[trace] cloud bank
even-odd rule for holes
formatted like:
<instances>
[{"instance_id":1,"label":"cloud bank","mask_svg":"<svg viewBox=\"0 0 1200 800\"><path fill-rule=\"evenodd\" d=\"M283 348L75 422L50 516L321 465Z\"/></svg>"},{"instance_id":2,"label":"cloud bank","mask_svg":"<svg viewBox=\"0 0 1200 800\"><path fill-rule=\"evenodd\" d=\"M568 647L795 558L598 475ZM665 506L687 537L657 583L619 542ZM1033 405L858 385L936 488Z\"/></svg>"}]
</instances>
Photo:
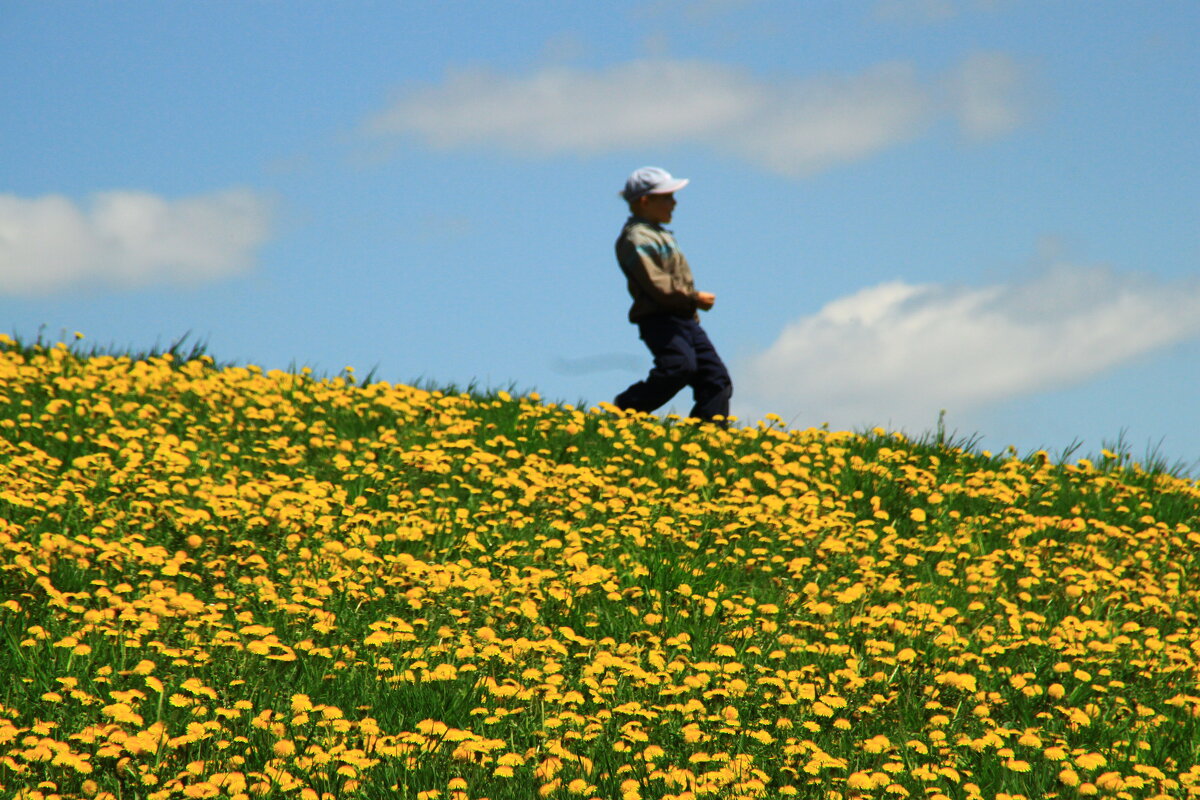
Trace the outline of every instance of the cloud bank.
<instances>
[{"instance_id":1,"label":"cloud bank","mask_svg":"<svg viewBox=\"0 0 1200 800\"><path fill-rule=\"evenodd\" d=\"M217 193L170 200L145 192L115 191L95 194L85 205L55 194L32 199L0 194L0 293L10 295L44 294L81 284L132 288L161 282L201 283L238 274L253 266L253 251L269 237L271 203L249 190L235 189Z\"/></svg>"},{"instance_id":2,"label":"cloud bank","mask_svg":"<svg viewBox=\"0 0 1200 800\"><path fill-rule=\"evenodd\" d=\"M918 432L932 428L942 408L954 415L1043 390L1076 384L1160 348L1200 334L1200 281L1160 283L1098 267L1059 266L1027 282L974 288L894 282L871 287L830 303L816 313L790 323L768 349L750 359L738 369L738 416L751 421L772 412L797 425L829 423L839 429L881 425Z\"/></svg>"},{"instance_id":3,"label":"cloud bank","mask_svg":"<svg viewBox=\"0 0 1200 800\"><path fill-rule=\"evenodd\" d=\"M1007 54L972 55L952 71L924 81L913 65L899 62L880 65L857 74L769 80L728 64L668 59L638 60L595 71L553 66L519 78L482 70L451 73L439 84L408 88L392 105L364 122L364 132L379 137L413 137L434 149L492 147L527 156L600 153L695 142L783 174L805 175L866 157L915 139L943 119L955 120L968 136L1004 134L1025 119L1023 90L1027 73Z\"/></svg>"}]
</instances>

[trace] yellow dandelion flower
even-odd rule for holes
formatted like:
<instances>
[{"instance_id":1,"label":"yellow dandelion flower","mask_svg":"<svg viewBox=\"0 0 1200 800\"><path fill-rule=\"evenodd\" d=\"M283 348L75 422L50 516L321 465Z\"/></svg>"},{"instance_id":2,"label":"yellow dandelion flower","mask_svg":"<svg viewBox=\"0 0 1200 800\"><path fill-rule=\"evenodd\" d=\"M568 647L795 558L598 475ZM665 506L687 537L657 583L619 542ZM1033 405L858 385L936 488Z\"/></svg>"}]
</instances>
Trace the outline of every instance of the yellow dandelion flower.
<instances>
[{"instance_id":1,"label":"yellow dandelion flower","mask_svg":"<svg viewBox=\"0 0 1200 800\"><path fill-rule=\"evenodd\" d=\"M865 752L873 754L878 754L889 748L891 744L890 740L885 735L878 735L863 742L863 748Z\"/></svg>"},{"instance_id":2,"label":"yellow dandelion flower","mask_svg":"<svg viewBox=\"0 0 1200 800\"><path fill-rule=\"evenodd\" d=\"M852 789L869 791L875 787L875 783L870 774L864 771L857 771L848 776L847 781L847 785Z\"/></svg>"},{"instance_id":3,"label":"yellow dandelion flower","mask_svg":"<svg viewBox=\"0 0 1200 800\"><path fill-rule=\"evenodd\" d=\"M144 720L142 716L134 712L130 706L126 703L115 703L103 707L102 713L111 718L116 722L140 726L144 724Z\"/></svg>"},{"instance_id":4,"label":"yellow dandelion flower","mask_svg":"<svg viewBox=\"0 0 1200 800\"><path fill-rule=\"evenodd\" d=\"M1091 752L1077 757L1074 760L1075 765L1082 769L1090 771L1107 764L1105 757L1099 753Z\"/></svg>"},{"instance_id":5,"label":"yellow dandelion flower","mask_svg":"<svg viewBox=\"0 0 1200 800\"><path fill-rule=\"evenodd\" d=\"M197 678L193 677L186 680L181 684L181 689L195 696L206 696L212 699L217 699L217 694L212 688L207 686Z\"/></svg>"},{"instance_id":6,"label":"yellow dandelion flower","mask_svg":"<svg viewBox=\"0 0 1200 800\"><path fill-rule=\"evenodd\" d=\"M936 675L934 679L936 684L947 685L965 692L974 693L978 690L975 676L969 674L957 673L952 671L949 671Z\"/></svg>"},{"instance_id":7,"label":"yellow dandelion flower","mask_svg":"<svg viewBox=\"0 0 1200 800\"><path fill-rule=\"evenodd\" d=\"M839 604L848 604L853 603L860 599L866 592L866 587L860 582L854 584L846 589L835 594L835 598Z\"/></svg>"},{"instance_id":8,"label":"yellow dandelion flower","mask_svg":"<svg viewBox=\"0 0 1200 800\"><path fill-rule=\"evenodd\" d=\"M290 757L296 753L296 746L294 742L288 739L281 739L273 743L272 750L276 756L283 757Z\"/></svg>"},{"instance_id":9,"label":"yellow dandelion flower","mask_svg":"<svg viewBox=\"0 0 1200 800\"><path fill-rule=\"evenodd\" d=\"M1082 709L1071 707L1066 712L1068 721L1075 725L1082 726L1087 726L1091 724L1091 717Z\"/></svg>"},{"instance_id":10,"label":"yellow dandelion flower","mask_svg":"<svg viewBox=\"0 0 1200 800\"><path fill-rule=\"evenodd\" d=\"M1159 768L1148 765L1136 764L1133 768L1135 772L1145 775L1156 780L1165 780L1166 776Z\"/></svg>"},{"instance_id":11,"label":"yellow dandelion flower","mask_svg":"<svg viewBox=\"0 0 1200 800\"><path fill-rule=\"evenodd\" d=\"M1065 768L1059 772L1058 777L1060 782L1067 786L1074 787L1078 786L1080 782L1080 778L1078 774L1074 769L1069 768Z\"/></svg>"}]
</instances>

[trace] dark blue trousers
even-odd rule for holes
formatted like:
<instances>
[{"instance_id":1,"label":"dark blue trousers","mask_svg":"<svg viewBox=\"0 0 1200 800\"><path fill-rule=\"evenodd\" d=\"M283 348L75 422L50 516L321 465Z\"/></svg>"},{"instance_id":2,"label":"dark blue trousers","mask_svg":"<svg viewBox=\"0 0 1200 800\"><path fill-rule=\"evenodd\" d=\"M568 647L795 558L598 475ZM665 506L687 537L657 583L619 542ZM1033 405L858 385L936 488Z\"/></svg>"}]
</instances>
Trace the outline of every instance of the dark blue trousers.
<instances>
[{"instance_id":1,"label":"dark blue trousers","mask_svg":"<svg viewBox=\"0 0 1200 800\"><path fill-rule=\"evenodd\" d=\"M689 416L707 420L719 415L728 418L732 386L730 375L707 335L698 322L693 319L667 315L658 315L638 321L639 335L654 356L654 365L647 378L634 384L616 397L613 403L621 409L651 412L665 404L687 385L692 388L694 404Z\"/></svg>"}]
</instances>

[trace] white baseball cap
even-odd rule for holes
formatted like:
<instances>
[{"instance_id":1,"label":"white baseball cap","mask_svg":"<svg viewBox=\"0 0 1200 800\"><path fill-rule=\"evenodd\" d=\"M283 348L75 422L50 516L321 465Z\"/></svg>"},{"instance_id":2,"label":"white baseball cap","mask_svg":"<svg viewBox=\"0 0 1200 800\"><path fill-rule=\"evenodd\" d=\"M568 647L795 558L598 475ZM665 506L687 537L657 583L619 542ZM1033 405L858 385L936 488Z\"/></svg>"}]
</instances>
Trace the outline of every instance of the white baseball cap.
<instances>
[{"instance_id":1,"label":"white baseball cap","mask_svg":"<svg viewBox=\"0 0 1200 800\"><path fill-rule=\"evenodd\" d=\"M631 201L648 194L662 194L674 192L682 188L688 184L690 180L673 178L666 170L653 166L636 169L627 180L622 195L626 201Z\"/></svg>"}]
</instances>

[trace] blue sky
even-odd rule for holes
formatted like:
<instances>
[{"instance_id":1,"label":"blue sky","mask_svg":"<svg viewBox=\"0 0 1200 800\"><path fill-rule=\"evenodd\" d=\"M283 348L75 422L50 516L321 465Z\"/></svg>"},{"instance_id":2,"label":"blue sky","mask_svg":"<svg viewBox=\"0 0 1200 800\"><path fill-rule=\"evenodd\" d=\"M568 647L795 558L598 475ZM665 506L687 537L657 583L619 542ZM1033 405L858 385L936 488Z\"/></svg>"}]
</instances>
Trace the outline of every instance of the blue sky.
<instances>
[{"instance_id":1,"label":"blue sky","mask_svg":"<svg viewBox=\"0 0 1200 800\"><path fill-rule=\"evenodd\" d=\"M189 334L222 361L333 374L348 366L382 380L534 389L548 400L589 405L608 400L649 368L611 247L626 213L616 194L633 168L655 164L688 179L671 226L715 308L702 319L735 377L734 412L747 422L775 412L791 425L929 431L944 408L948 430L980 436L983 447L1095 451L1123 435L1137 457L1154 448L1174 461L1200 462L1200 125L1200 5L1192 0L972 0L521 2L28 2L0 0L0 327L25 339L83 333L90 344L145 349ZM663 412L691 407L685 395Z\"/></svg>"}]
</instances>

